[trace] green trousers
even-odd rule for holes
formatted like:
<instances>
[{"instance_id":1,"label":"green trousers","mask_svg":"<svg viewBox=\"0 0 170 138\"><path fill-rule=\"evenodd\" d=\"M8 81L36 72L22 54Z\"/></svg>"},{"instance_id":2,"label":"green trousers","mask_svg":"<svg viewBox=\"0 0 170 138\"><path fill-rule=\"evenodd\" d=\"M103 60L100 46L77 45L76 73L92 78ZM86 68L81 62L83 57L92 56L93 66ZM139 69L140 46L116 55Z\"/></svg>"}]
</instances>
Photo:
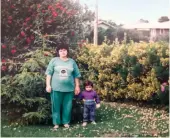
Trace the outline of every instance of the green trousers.
<instances>
[{"instance_id":1,"label":"green trousers","mask_svg":"<svg viewBox=\"0 0 170 138\"><path fill-rule=\"evenodd\" d=\"M74 92L66 92L52 91L51 94L52 111L52 116L53 124L56 125L65 124L69 124L71 119L72 102L74 94Z\"/></svg>"}]
</instances>

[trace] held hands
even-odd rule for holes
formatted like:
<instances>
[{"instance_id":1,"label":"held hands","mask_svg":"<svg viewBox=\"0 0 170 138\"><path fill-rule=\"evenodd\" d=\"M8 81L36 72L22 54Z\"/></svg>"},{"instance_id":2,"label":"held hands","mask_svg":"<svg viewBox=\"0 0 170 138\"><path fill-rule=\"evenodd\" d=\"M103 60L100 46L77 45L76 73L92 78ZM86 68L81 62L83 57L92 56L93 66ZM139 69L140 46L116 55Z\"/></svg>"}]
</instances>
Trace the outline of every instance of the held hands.
<instances>
[{"instance_id":1,"label":"held hands","mask_svg":"<svg viewBox=\"0 0 170 138\"><path fill-rule=\"evenodd\" d=\"M51 93L51 89L52 91L51 86L46 86L46 91L49 93Z\"/></svg>"},{"instance_id":2,"label":"held hands","mask_svg":"<svg viewBox=\"0 0 170 138\"><path fill-rule=\"evenodd\" d=\"M96 108L100 108L100 104L96 104Z\"/></svg>"}]
</instances>

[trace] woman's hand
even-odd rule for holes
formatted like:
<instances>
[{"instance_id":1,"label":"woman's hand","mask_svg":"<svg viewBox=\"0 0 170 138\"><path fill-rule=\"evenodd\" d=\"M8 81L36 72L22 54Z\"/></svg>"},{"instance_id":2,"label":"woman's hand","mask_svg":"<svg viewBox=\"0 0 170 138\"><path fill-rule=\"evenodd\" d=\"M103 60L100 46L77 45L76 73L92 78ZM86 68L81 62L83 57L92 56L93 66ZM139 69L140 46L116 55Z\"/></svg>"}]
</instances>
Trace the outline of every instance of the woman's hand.
<instances>
[{"instance_id":1,"label":"woman's hand","mask_svg":"<svg viewBox=\"0 0 170 138\"><path fill-rule=\"evenodd\" d=\"M78 86L76 86L75 89L74 93L75 91L75 95L78 95L80 92L80 87Z\"/></svg>"},{"instance_id":2,"label":"woman's hand","mask_svg":"<svg viewBox=\"0 0 170 138\"><path fill-rule=\"evenodd\" d=\"M50 93L52 89L51 90L51 86L47 86L46 89L47 92Z\"/></svg>"}]
</instances>

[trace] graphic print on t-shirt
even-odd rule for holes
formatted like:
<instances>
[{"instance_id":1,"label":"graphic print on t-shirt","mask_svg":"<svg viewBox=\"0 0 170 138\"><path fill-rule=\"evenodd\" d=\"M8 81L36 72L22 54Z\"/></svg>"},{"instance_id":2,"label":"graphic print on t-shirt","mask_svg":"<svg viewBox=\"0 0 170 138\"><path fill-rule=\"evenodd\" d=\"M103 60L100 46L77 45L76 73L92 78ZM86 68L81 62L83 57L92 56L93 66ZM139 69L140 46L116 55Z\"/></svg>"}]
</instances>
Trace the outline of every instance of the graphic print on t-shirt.
<instances>
[{"instance_id":1,"label":"graphic print on t-shirt","mask_svg":"<svg viewBox=\"0 0 170 138\"><path fill-rule=\"evenodd\" d=\"M58 78L58 79L62 80L66 80L69 79L72 74L73 70L73 68L72 67L67 65L68 66L55 66L54 69L57 74Z\"/></svg>"},{"instance_id":2,"label":"graphic print on t-shirt","mask_svg":"<svg viewBox=\"0 0 170 138\"><path fill-rule=\"evenodd\" d=\"M62 67L59 71L59 76L63 78L67 78L68 77L68 73L67 69L63 68Z\"/></svg>"}]
</instances>

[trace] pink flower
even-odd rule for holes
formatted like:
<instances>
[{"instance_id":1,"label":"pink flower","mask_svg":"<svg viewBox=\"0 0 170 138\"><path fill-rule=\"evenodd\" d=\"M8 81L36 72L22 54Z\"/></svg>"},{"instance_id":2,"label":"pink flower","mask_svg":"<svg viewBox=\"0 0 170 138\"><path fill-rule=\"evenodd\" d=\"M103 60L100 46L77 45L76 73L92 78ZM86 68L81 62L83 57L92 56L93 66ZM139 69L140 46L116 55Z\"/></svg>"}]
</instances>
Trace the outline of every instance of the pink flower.
<instances>
[{"instance_id":1,"label":"pink flower","mask_svg":"<svg viewBox=\"0 0 170 138\"><path fill-rule=\"evenodd\" d=\"M13 22L10 20L8 20L8 24L11 24Z\"/></svg>"},{"instance_id":2,"label":"pink flower","mask_svg":"<svg viewBox=\"0 0 170 138\"><path fill-rule=\"evenodd\" d=\"M57 17L59 15L55 12L52 12L53 17Z\"/></svg>"},{"instance_id":3,"label":"pink flower","mask_svg":"<svg viewBox=\"0 0 170 138\"><path fill-rule=\"evenodd\" d=\"M161 85L161 91L164 92L165 90L165 86Z\"/></svg>"},{"instance_id":4,"label":"pink flower","mask_svg":"<svg viewBox=\"0 0 170 138\"><path fill-rule=\"evenodd\" d=\"M48 56L48 54L46 53L44 53L44 56Z\"/></svg>"},{"instance_id":5,"label":"pink flower","mask_svg":"<svg viewBox=\"0 0 170 138\"><path fill-rule=\"evenodd\" d=\"M13 5L11 5L11 8L14 9L16 7Z\"/></svg>"},{"instance_id":6,"label":"pink flower","mask_svg":"<svg viewBox=\"0 0 170 138\"><path fill-rule=\"evenodd\" d=\"M65 9L61 6L60 9L62 11Z\"/></svg>"},{"instance_id":7,"label":"pink flower","mask_svg":"<svg viewBox=\"0 0 170 138\"><path fill-rule=\"evenodd\" d=\"M87 41L85 40L81 40L82 43L85 43Z\"/></svg>"},{"instance_id":8,"label":"pink flower","mask_svg":"<svg viewBox=\"0 0 170 138\"><path fill-rule=\"evenodd\" d=\"M31 43L31 39L28 37L26 40L26 41L29 45Z\"/></svg>"},{"instance_id":9,"label":"pink flower","mask_svg":"<svg viewBox=\"0 0 170 138\"><path fill-rule=\"evenodd\" d=\"M5 49L6 47L6 45L2 45L2 48Z\"/></svg>"},{"instance_id":10,"label":"pink flower","mask_svg":"<svg viewBox=\"0 0 170 138\"><path fill-rule=\"evenodd\" d=\"M165 90L165 86L167 86L167 82L165 82L161 84L161 91L164 92Z\"/></svg>"},{"instance_id":11,"label":"pink flower","mask_svg":"<svg viewBox=\"0 0 170 138\"><path fill-rule=\"evenodd\" d=\"M7 67L3 65L1 68L2 71L6 71L7 69Z\"/></svg>"},{"instance_id":12,"label":"pink flower","mask_svg":"<svg viewBox=\"0 0 170 138\"><path fill-rule=\"evenodd\" d=\"M11 52L13 54L17 53L16 52L16 49L12 49Z\"/></svg>"},{"instance_id":13,"label":"pink flower","mask_svg":"<svg viewBox=\"0 0 170 138\"><path fill-rule=\"evenodd\" d=\"M75 35L74 31L72 31L71 34L73 37Z\"/></svg>"},{"instance_id":14,"label":"pink flower","mask_svg":"<svg viewBox=\"0 0 170 138\"><path fill-rule=\"evenodd\" d=\"M3 63L7 61L4 59L1 60L2 64Z\"/></svg>"},{"instance_id":15,"label":"pink flower","mask_svg":"<svg viewBox=\"0 0 170 138\"><path fill-rule=\"evenodd\" d=\"M22 37L25 37L25 32L24 31L20 31L22 32L20 33Z\"/></svg>"},{"instance_id":16,"label":"pink flower","mask_svg":"<svg viewBox=\"0 0 170 138\"><path fill-rule=\"evenodd\" d=\"M25 26L28 24L25 22L22 24Z\"/></svg>"},{"instance_id":17,"label":"pink flower","mask_svg":"<svg viewBox=\"0 0 170 138\"><path fill-rule=\"evenodd\" d=\"M167 85L167 82L163 82L162 85L165 86Z\"/></svg>"},{"instance_id":18,"label":"pink flower","mask_svg":"<svg viewBox=\"0 0 170 138\"><path fill-rule=\"evenodd\" d=\"M59 8L62 6L61 3L57 2L59 3L56 3L56 7Z\"/></svg>"},{"instance_id":19,"label":"pink flower","mask_svg":"<svg viewBox=\"0 0 170 138\"><path fill-rule=\"evenodd\" d=\"M48 9L52 9L52 6L50 5L49 4Z\"/></svg>"},{"instance_id":20,"label":"pink flower","mask_svg":"<svg viewBox=\"0 0 170 138\"><path fill-rule=\"evenodd\" d=\"M83 43L79 42L77 43L79 47L82 47L82 44Z\"/></svg>"},{"instance_id":21,"label":"pink flower","mask_svg":"<svg viewBox=\"0 0 170 138\"><path fill-rule=\"evenodd\" d=\"M29 17L25 19L26 22L30 20L32 18Z\"/></svg>"},{"instance_id":22,"label":"pink flower","mask_svg":"<svg viewBox=\"0 0 170 138\"><path fill-rule=\"evenodd\" d=\"M8 20L12 20L12 16L10 16L9 15Z\"/></svg>"},{"instance_id":23,"label":"pink flower","mask_svg":"<svg viewBox=\"0 0 170 138\"><path fill-rule=\"evenodd\" d=\"M63 8L63 11L66 12L66 8Z\"/></svg>"},{"instance_id":24,"label":"pink flower","mask_svg":"<svg viewBox=\"0 0 170 138\"><path fill-rule=\"evenodd\" d=\"M40 8L42 6L39 4L38 3L37 8Z\"/></svg>"}]
</instances>

